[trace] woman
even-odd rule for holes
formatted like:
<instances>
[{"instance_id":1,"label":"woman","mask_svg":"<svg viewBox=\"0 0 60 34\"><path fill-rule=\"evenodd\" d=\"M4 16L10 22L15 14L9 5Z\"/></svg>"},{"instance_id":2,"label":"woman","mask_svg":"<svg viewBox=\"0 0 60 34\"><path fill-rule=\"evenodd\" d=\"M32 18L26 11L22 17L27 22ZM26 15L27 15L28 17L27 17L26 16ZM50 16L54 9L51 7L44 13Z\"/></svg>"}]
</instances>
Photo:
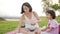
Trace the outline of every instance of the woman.
<instances>
[{"instance_id":1,"label":"woman","mask_svg":"<svg viewBox=\"0 0 60 34\"><path fill-rule=\"evenodd\" d=\"M40 21L40 20L36 12L32 11L32 9L31 5L27 2L23 3L22 7L21 10L22 8L21 12L22 16L21 15L20 19L17 29L12 31L13 32L8 32L4 34L19 34L21 33L28 34L28 32L32 31L30 32L34 31L35 34L39 34L40 32L38 24ZM25 26L22 26L22 22L25 21ZM25 28L24 29L24 27L25 27ZM17 33L17 32L18 32L19 33Z\"/></svg>"},{"instance_id":2,"label":"woman","mask_svg":"<svg viewBox=\"0 0 60 34\"><path fill-rule=\"evenodd\" d=\"M19 30L18 28L19 31L17 32L23 32L25 34L29 34L27 33L31 30L34 30L35 34L39 34L40 32L38 28L39 28L38 24L41 20L40 21L39 17L36 12L32 11L32 9L31 5L27 2L23 3L22 7L21 10L22 8L21 12L22 16L20 18L19 25L18 26ZM22 22L24 19L25 21L25 28L21 28Z\"/></svg>"}]
</instances>

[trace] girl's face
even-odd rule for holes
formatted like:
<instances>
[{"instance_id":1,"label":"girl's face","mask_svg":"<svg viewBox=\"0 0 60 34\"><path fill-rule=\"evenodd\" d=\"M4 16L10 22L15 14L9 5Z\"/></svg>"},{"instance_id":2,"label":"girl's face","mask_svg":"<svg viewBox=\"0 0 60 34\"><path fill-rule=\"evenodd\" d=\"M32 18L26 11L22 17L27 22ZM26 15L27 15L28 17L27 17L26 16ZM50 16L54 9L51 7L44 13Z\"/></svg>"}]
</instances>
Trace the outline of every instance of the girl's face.
<instances>
[{"instance_id":1,"label":"girl's face","mask_svg":"<svg viewBox=\"0 0 60 34\"><path fill-rule=\"evenodd\" d=\"M46 13L46 18L51 19L52 19L52 16L48 13Z\"/></svg>"},{"instance_id":2,"label":"girl's face","mask_svg":"<svg viewBox=\"0 0 60 34\"><path fill-rule=\"evenodd\" d=\"M24 9L25 13L29 13L29 8L27 6L23 6L23 11Z\"/></svg>"}]
</instances>

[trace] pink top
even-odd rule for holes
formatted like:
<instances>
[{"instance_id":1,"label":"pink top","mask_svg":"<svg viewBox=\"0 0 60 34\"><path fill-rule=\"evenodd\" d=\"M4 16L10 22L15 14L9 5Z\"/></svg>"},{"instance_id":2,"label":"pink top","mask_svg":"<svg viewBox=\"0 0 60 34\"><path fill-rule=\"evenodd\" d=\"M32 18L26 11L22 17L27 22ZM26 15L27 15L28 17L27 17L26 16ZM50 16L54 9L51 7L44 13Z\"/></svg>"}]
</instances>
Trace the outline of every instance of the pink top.
<instances>
[{"instance_id":1,"label":"pink top","mask_svg":"<svg viewBox=\"0 0 60 34\"><path fill-rule=\"evenodd\" d=\"M54 20L50 20L48 24L49 29L50 28L53 28L53 30L49 33L54 34L58 34L58 26L57 21L53 19Z\"/></svg>"}]
</instances>

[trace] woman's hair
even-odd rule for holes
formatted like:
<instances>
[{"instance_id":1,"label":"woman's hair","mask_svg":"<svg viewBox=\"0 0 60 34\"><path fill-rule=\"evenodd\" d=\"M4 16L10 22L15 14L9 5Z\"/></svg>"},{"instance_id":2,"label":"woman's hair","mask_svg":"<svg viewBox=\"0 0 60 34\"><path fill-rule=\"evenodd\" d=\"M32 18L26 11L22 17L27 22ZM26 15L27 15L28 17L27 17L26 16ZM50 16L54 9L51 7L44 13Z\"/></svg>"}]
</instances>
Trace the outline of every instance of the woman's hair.
<instances>
[{"instance_id":1,"label":"woman's hair","mask_svg":"<svg viewBox=\"0 0 60 34\"><path fill-rule=\"evenodd\" d=\"M26 3L23 3L21 10L21 14L23 14L24 13L23 6L27 6L29 8L29 12L32 12L32 8L30 4L28 2L24 2Z\"/></svg>"},{"instance_id":2,"label":"woman's hair","mask_svg":"<svg viewBox=\"0 0 60 34\"><path fill-rule=\"evenodd\" d=\"M56 17L55 12L52 10L47 10L46 13L49 13L52 17L54 20Z\"/></svg>"}]
</instances>

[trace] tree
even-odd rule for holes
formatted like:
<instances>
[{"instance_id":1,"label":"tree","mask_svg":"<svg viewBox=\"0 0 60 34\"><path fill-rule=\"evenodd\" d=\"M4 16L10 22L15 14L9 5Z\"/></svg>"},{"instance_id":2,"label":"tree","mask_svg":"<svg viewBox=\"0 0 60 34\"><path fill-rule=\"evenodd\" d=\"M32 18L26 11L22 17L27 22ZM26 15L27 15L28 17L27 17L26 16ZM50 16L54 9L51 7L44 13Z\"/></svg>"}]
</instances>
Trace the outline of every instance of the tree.
<instances>
[{"instance_id":1,"label":"tree","mask_svg":"<svg viewBox=\"0 0 60 34\"><path fill-rule=\"evenodd\" d=\"M60 2L60 0L59 0L59 4Z\"/></svg>"},{"instance_id":2,"label":"tree","mask_svg":"<svg viewBox=\"0 0 60 34\"><path fill-rule=\"evenodd\" d=\"M59 7L60 5L60 0L59 1Z\"/></svg>"},{"instance_id":3,"label":"tree","mask_svg":"<svg viewBox=\"0 0 60 34\"><path fill-rule=\"evenodd\" d=\"M59 4L55 4L51 6L54 10L58 10L59 12L60 13L60 0L59 0ZM59 17L60 15L59 13Z\"/></svg>"},{"instance_id":4,"label":"tree","mask_svg":"<svg viewBox=\"0 0 60 34\"><path fill-rule=\"evenodd\" d=\"M52 1L50 0L42 0L43 4L42 3L43 7L43 12L45 12L46 10L50 10L49 9L52 4L51 5Z\"/></svg>"},{"instance_id":5,"label":"tree","mask_svg":"<svg viewBox=\"0 0 60 34\"><path fill-rule=\"evenodd\" d=\"M60 5L59 7L58 4L55 4L51 6L52 8L56 10L60 9Z\"/></svg>"}]
</instances>

